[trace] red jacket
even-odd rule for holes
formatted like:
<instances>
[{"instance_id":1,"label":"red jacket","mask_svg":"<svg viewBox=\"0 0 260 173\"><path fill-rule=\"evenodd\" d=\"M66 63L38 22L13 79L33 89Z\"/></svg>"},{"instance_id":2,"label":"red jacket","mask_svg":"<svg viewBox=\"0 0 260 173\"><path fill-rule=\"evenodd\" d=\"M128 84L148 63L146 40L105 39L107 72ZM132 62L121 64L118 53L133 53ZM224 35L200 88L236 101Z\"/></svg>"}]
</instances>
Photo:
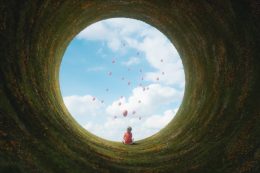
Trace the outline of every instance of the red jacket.
<instances>
[{"instance_id":1,"label":"red jacket","mask_svg":"<svg viewBox=\"0 0 260 173\"><path fill-rule=\"evenodd\" d=\"M124 143L127 144L131 144L132 142L132 133L130 132L126 132L124 135Z\"/></svg>"}]
</instances>

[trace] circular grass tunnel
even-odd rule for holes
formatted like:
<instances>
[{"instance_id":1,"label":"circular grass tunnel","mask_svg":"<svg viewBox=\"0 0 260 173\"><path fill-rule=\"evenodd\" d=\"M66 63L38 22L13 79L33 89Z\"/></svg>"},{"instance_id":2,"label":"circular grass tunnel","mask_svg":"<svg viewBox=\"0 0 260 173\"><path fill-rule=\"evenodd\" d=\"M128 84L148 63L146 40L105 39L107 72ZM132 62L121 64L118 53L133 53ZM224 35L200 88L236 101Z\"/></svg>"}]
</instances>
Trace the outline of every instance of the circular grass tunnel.
<instances>
[{"instance_id":1,"label":"circular grass tunnel","mask_svg":"<svg viewBox=\"0 0 260 173\"><path fill-rule=\"evenodd\" d=\"M65 1L0 1L0 8L1 13L0 20L1 41L0 74L0 172L152 172L201 173L260 172L260 146L259 73L259 21L259 2L253 0L245 1L195 1L152 1L144 0L134 1L120 0L90 1L69 0ZM139 141L137 145L126 146L116 142L112 142L101 139L91 134L78 125L68 112L61 98L58 76L62 56L71 39L84 28L90 24L111 17L127 17L142 20L158 28L171 40L177 49L183 61L186 79L185 95L181 106L173 121L157 134L144 140Z\"/></svg>"}]
</instances>

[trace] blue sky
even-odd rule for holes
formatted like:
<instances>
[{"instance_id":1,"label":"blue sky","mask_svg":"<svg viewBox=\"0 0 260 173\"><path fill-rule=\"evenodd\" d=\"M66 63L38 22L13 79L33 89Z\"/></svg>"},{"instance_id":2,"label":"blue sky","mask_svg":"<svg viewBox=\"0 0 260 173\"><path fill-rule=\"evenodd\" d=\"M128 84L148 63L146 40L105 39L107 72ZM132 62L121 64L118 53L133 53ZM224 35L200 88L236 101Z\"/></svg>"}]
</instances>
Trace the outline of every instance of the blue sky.
<instances>
[{"instance_id":1,"label":"blue sky","mask_svg":"<svg viewBox=\"0 0 260 173\"><path fill-rule=\"evenodd\" d=\"M185 84L183 66L180 58L176 50L170 41L159 31L153 27L141 21L127 18L114 18L97 22L91 25L82 31L72 40L65 53L62 62L60 72L60 82L61 90L64 102L73 117L87 130L98 136L109 140L118 141L122 141L122 136L127 126L133 126L133 135L136 140L148 137L157 132L172 120L182 100ZM123 116L123 111L127 111L127 117Z\"/></svg>"}]
</instances>

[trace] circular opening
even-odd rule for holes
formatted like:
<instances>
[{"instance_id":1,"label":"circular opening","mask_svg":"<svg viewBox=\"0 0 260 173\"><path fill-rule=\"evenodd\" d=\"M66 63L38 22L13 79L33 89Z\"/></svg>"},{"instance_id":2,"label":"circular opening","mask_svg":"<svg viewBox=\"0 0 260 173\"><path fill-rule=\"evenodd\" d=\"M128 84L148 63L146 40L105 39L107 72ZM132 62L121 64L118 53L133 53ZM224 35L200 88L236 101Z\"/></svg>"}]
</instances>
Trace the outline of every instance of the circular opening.
<instances>
[{"instance_id":1,"label":"circular opening","mask_svg":"<svg viewBox=\"0 0 260 173\"><path fill-rule=\"evenodd\" d=\"M182 101L184 90L185 81L183 67L181 60L177 51L168 38L155 28L148 24L138 20L127 18L112 18L97 22L89 26L79 33L71 42L64 54L60 70L60 83L62 95L66 106L71 114L81 126L90 132L102 138L114 141L121 141L124 133L127 127L131 125L133 135L135 140L139 140L150 136L158 132L172 120L178 109Z\"/></svg>"}]
</instances>

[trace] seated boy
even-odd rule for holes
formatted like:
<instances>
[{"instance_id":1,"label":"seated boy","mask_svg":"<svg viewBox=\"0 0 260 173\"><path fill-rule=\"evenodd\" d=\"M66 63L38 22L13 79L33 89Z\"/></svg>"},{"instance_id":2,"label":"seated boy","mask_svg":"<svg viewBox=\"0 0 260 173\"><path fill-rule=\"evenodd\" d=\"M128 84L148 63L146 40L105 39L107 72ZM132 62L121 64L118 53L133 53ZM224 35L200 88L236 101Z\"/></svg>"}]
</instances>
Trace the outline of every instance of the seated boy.
<instances>
[{"instance_id":1,"label":"seated boy","mask_svg":"<svg viewBox=\"0 0 260 173\"><path fill-rule=\"evenodd\" d=\"M128 127L127 130L124 135L122 143L123 142L125 144L133 144L132 133L131 134L132 128L130 127Z\"/></svg>"}]
</instances>

